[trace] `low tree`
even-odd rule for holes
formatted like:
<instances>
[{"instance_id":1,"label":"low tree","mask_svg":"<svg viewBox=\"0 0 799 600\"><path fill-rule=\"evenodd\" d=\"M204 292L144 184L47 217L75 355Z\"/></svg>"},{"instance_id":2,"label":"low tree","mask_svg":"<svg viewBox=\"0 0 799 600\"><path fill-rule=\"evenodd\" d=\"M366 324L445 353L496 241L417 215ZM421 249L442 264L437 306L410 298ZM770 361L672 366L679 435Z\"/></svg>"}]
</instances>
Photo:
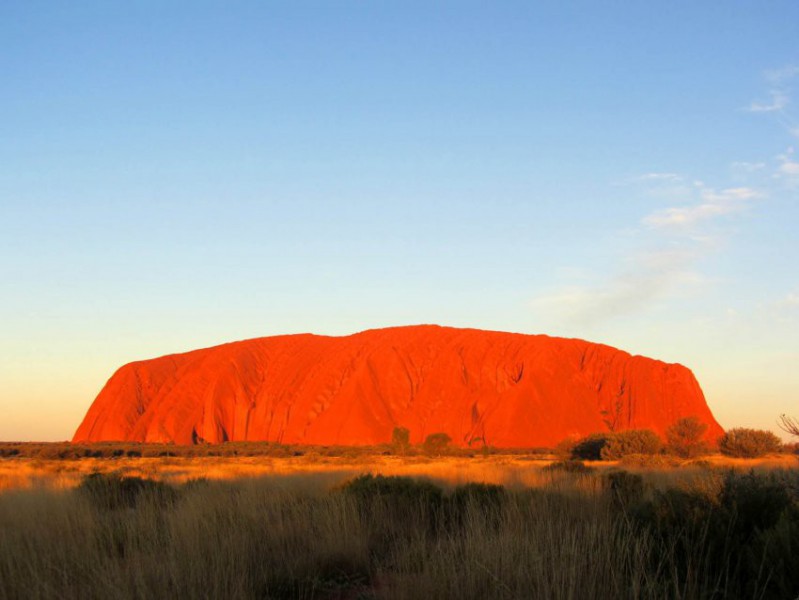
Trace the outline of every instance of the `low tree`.
<instances>
[{"instance_id":1,"label":"low tree","mask_svg":"<svg viewBox=\"0 0 799 600\"><path fill-rule=\"evenodd\" d=\"M768 431L745 428L735 428L726 432L719 441L719 448L722 453L728 456L743 458L753 458L762 456L766 454L780 452L782 448L782 441L773 433Z\"/></svg>"},{"instance_id":2,"label":"low tree","mask_svg":"<svg viewBox=\"0 0 799 600\"><path fill-rule=\"evenodd\" d=\"M704 455L709 453L709 446L702 438L709 425L701 422L695 415L677 420L666 432L667 449L669 453L685 458L693 458Z\"/></svg>"},{"instance_id":3,"label":"low tree","mask_svg":"<svg viewBox=\"0 0 799 600\"><path fill-rule=\"evenodd\" d=\"M391 445L395 452L404 454L410 448L410 433L408 429L404 427L394 427L392 434Z\"/></svg>"},{"instance_id":4,"label":"low tree","mask_svg":"<svg viewBox=\"0 0 799 600\"><path fill-rule=\"evenodd\" d=\"M451 437L447 434L442 432L437 432L428 435L423 444L424 451L430 455L439 455L446 450L451 441Z\"/></svg>"},{"instance_id":5,"label":"low tree","mask_svg":"<svg viewBox=\"0 0 799 600\"><path fill-rule=\"evenodd\" d=\"M658 454L661 450L663 445L659 436L652 431L647 429L640 430L630 430L613 433L608 439L607 442L601 450L600 455L603 460L617 460L632 454L649 455Z\"/></svg>"}]
</instances>

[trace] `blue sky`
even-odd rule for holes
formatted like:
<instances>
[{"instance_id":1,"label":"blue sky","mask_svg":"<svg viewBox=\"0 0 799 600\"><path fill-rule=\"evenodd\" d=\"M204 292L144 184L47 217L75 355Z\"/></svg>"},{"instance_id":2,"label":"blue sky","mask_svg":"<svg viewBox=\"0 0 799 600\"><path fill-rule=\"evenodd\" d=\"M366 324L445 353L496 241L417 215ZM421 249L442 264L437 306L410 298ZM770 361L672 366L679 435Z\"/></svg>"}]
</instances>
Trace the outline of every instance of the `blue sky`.
<instances>
[{"instance_id":1,"label":"blue sky","mask_svg":"<svg viewBox=\"0 0 799 600\"><path fill-rule=\"evenodd\" d=\"M781 412L799 414L799 152L799 7L794 2L668 3L503 3L25 2L0 5L0 417L0 439L69 439L94 396L114 369L125 362L243 338L304 331L336 335L396 324L427 323L582 337L693 368L721 425L771 428Z\"/></svg>"}]
</instances>

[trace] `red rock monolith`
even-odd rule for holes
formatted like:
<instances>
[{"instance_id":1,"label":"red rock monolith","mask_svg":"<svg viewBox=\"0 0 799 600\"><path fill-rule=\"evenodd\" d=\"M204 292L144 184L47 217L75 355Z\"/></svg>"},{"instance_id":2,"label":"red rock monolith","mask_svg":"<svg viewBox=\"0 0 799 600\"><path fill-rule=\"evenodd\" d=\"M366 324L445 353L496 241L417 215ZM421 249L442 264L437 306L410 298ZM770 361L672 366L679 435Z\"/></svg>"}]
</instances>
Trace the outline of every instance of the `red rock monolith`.
<instances>
[{"instance_id":1,"label":"red rock monolith","mask_svg":"<svg viewBox=\"0 0 799 600\"><path fill-rule=\"evenodd\" d=\"M705 437L714 440L722 434L691 371L684 366L632 355L618 349L581 340L425 325L371 330L340 338L305 334L259 338L127 364L119 369L102 389L75 434L74 442L113 441L169 442L184 444L250 440L323 445L368 445L389 442L395 426L409 429L412 443L422 442L429 433L444 432L459 446L530 447L552 446L563 439L602 431L649 428L662 436L670 425L682 417L695 416L709 426Z\"/></svg>"}]
</instances>

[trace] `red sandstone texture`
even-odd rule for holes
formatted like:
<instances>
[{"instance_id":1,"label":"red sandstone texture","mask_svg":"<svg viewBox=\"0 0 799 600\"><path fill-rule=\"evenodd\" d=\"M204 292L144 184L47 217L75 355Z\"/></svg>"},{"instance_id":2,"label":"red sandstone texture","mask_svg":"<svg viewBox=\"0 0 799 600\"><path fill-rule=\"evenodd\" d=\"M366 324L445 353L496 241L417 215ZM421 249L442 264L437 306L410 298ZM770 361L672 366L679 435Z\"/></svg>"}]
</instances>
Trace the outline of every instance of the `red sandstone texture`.
<instances>
[{"instance_id":1,"label":"red sandstone texture","mask_svg":"<svg viewBox=\"0 0 799 600\"><path fill-rule=\"evenodd\" d=\"M575 339L431 326L414 326L371 330L345 337L330 337L305 334L253 339L129 364L120 368L102 389L75 434L73 441L124 441L194 443L250 440L322 445L368 445L388 442L395 427L407 427L415 444L431 433L446 432L458 446L532 447L551 446L568 437L612 430L648 428L662 435L679 418L694 415L709 426L705 437L714 440L722 434L690 369L630 354L611 347Z\"/></svg>"}]
</instances>

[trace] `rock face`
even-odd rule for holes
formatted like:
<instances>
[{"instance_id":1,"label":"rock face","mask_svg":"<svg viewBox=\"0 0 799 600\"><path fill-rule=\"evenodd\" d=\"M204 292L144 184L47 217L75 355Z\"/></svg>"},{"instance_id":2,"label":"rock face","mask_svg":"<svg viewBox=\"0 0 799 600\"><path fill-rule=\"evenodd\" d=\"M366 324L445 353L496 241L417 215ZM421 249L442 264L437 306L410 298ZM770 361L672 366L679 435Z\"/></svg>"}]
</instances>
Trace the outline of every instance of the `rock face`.
<instances>
[{"instance_id":1,"label":"rock face","mask_svg":"<svg viewBox=\"0 0 799 600\"><path fill-rule=\"evenodd\" d=\"M409 429L412 443L421 442L430 433L445 432L460 446L530 447L551 446L565 438L601 431L648 428L662 435L676 419L693 415L708 425L707 439L717 439L722 433L691 370L581 340L433 326L416 326L372 330L345 337L329 337L305 334L253 339L124 365L114 374L93 403L72 441L126 441L192 443L254 440L325 445L360 445L386 443L397 426Z\"/></svg>"}]
</instances>

